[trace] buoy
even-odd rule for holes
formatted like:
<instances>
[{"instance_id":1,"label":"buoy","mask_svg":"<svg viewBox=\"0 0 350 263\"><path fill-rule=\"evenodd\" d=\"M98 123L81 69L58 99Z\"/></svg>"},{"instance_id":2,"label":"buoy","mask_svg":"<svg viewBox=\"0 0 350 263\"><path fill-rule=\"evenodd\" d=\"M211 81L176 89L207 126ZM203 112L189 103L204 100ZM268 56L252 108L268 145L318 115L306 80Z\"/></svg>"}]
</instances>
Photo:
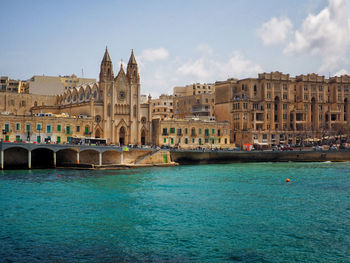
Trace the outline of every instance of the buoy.
<instances>
[{"instance_id":1,"label":"buoy","mask_svg":"<svg viewBox=\"0 0 350 263\"><path fill-rule=\"evenodd\" d=\"M290 182L290 178L289 180L287 177L286 182Z\"/></svg>"},{"instance_id":2,"label":"buoy","mask_svg":"<svg viewBox=\"0 0 350 263\"><path fill-rule=\"evenodd\" d=\"M59 174L56 176L61 177L61 175Z\"/></svg>"}]
</instances>

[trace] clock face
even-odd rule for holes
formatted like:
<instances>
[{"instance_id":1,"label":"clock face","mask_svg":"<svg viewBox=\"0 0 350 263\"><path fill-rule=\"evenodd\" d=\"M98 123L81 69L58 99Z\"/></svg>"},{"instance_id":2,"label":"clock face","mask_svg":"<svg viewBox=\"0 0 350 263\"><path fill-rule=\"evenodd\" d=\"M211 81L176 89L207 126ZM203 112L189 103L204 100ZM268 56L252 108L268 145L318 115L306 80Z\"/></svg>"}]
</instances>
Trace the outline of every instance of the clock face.
<instances>
[{"instance_id":1,"label":"clock face","mask_svg":"<svg viewBox=\"0 0 350 263\"><path fill-rule=\"evenodd\" d=\"M125 99L126 96L125 91L120 91L119 94L119 98L121 99Z\"/></svg>"}]
</instances>

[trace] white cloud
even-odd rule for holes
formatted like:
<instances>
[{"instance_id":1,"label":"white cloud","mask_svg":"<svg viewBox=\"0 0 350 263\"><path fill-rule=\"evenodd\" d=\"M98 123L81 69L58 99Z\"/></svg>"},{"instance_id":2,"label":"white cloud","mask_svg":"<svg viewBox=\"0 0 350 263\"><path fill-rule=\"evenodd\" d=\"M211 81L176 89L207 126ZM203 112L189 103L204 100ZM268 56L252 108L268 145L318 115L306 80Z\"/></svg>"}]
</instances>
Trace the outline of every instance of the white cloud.
<instances>
[{"instance_id":1,"label":"white cloud","mask_svg":"<svg viewBox=\"0 0 350 263\"><path fill-rule=\"evenodd\" d=\"M349 73L346 69L342 69L340 70L333 75L337 76L348 75Z\"/></svg>"},{"instance_id":2,"label":"white cloud","mask_svg":"<svg viewBox=\"0 0 350 263\"><path fill-rule=\"evenodd\" d=\"M269 21L265 22L258 31L258 33L263 42L264 46L269 46L283 43L285 41L293 26L292 23L289 18L283 17L280 18L272 17Z\"/></svg>"},{"instance_id":3,"label":"white cloud","mask_svg":"<svg viewBox=\"0 0 350 263\"><path fill-rule=\"evenodd\" d=\"M227 61L220 61L216 60L206 57L202 57L196 60L190 60L188 61L178 68L176 72L180 75L186 77L192 81L199 82L212 82L219 79L225 79L229 77L235 77L240 78L252 76L256 76L258 73L263 71L260 65L254 63L248 59L244 57L242 53L238 51L234 51L229 57Z\"/></svg>"},{"instance_id":4,"label":"white cloud","mask_svg":"<svg viewBox=\"0 0 350 263\"><path fill-rule=\"evenodd\" d=\"M349 22L345 0L329 0L329 5L317 14L309 14L303 22L300 30L295 31L294 40L289 43L283 53L290 54L308 54L320 56L322 59L322 64L319 70L323 73L335 70L341 66L345 61L345 56L349 48L350 41Z\"/></svg>"},{"instance_id":5,"label":"white cloud","mask_svg":"<svg viewBox=\"0 0 350 263\"><path fill-rule=\"evenodd\" d=\"M142 55L141 53L140 59L143 61L149 61L151 62L155 61L164 60L168 58L169 57L169 53L168 50L162 47L154 49L147 49L143 50Z\"/></svg>"}]
</instances>

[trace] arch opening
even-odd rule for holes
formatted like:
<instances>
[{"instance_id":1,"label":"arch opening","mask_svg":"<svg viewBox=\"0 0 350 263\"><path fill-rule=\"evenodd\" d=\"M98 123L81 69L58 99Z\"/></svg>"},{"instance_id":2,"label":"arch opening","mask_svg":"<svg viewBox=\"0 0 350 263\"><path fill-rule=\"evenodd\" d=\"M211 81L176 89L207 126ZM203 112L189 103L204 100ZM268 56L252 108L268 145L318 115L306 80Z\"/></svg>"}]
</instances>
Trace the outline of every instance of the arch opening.
<instances>
[{"instance_id":1,"label":"arch opening","mask_svg":"<svg viewBox=\"0 0 350 263\"><path fill-rule=\"evenodd\" d=\"M77 163L77 153L75 150L69 149L65 149L57 151L56 156L56 160L57 166L64 167L72 165Z\"/></svg>"},{"instance_id":2,"label":"arch opening","mask_svg":"<svg viewBox=\"0 0 350 263\"><path fill-rule=\"evenodd\" d=\"M32 168L37 168L35 169L42 168L53 168L54 166L54 162L53 153L54 153L52 150L44 148L40 148L32 150L31 155L32 164Z\"/></svg>"},{"instance_id":3,"label":"arch opening","mask_svg":"<svg viewBox=\"0 0 350 263\"><path fill-rule=\"evenodd\" d=\"M4 153L4 169L27 169L28 167L28 150L25 149L20 147L13 147L15 148L10 148L5 150Z\"/></svg>"},{"instance_id":4,"label":"arch opening","mask_svg":"<svg viewBox=\"0 0 350 263\"><path fill-rule=\"evenodd\" d=\"M98 165L99 163L99 152L94 150L83 150L85 151L81 151L79 155L80 155L80 158L79 163L82 164L93 164Z\"/></svg>"},{"instance_id":5,"label":"arch opening","mask_svg":"<svg viewBox=\"0 0 350 263\"><path fill-rule=\"evenodd\" d=\"M125 145L125 128L122 126L119 131L119 142L120 146Z\"/></svg>"}]
</instances>

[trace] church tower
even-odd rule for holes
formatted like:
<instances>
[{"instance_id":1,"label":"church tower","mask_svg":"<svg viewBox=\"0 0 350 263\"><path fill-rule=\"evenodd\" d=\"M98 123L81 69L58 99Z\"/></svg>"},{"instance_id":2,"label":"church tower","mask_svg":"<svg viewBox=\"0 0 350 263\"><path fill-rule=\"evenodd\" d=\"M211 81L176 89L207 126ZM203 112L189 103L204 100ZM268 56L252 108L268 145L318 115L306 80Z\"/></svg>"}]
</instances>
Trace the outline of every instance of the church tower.
<instances>
[{"instance_id":1,"label":"church tower","mask_svg":"<svg viewBox=\"0 0 350 263\"><path fill-rule=\"evenodd\" d=\"M99 79L100 83L103 82L113 82L114 75L113 72L113 67L112 62L109 55L107 47L106 48L105 53L101 63L100 70L100 74Z\"/></svg>"},{"instance_id":2,"label":"church tower","mask_svg":"<svg viewBox=\"0 0 350 263\"><path fill-rule=\"evenodd\" d=\"M140 126L140 79L138 69L138 65L137 65L133 50L132 49L130 58L127 67L127 78L129 83L130 91L129 95L130 97L130 107L131 135L131 143L139 145L141 144L141 140L139 128Z\"/></svg>"},{"instance_id":3,"label":"church tower","mask_svg":"<svg viewBox=\"0 0 350 263\"><path fill-rule=\"evenodd\" d=\"M103 109L102 113L100 126L103 130L103 137L106 138L108 143L113 142L112 126L113 110L112 106L112 102L114 82L114 78L113 67L111 59L109 55L107 46L101 63L100 69L99 84L99 98L103 103Z\"/></svg>"}]
</instances>

